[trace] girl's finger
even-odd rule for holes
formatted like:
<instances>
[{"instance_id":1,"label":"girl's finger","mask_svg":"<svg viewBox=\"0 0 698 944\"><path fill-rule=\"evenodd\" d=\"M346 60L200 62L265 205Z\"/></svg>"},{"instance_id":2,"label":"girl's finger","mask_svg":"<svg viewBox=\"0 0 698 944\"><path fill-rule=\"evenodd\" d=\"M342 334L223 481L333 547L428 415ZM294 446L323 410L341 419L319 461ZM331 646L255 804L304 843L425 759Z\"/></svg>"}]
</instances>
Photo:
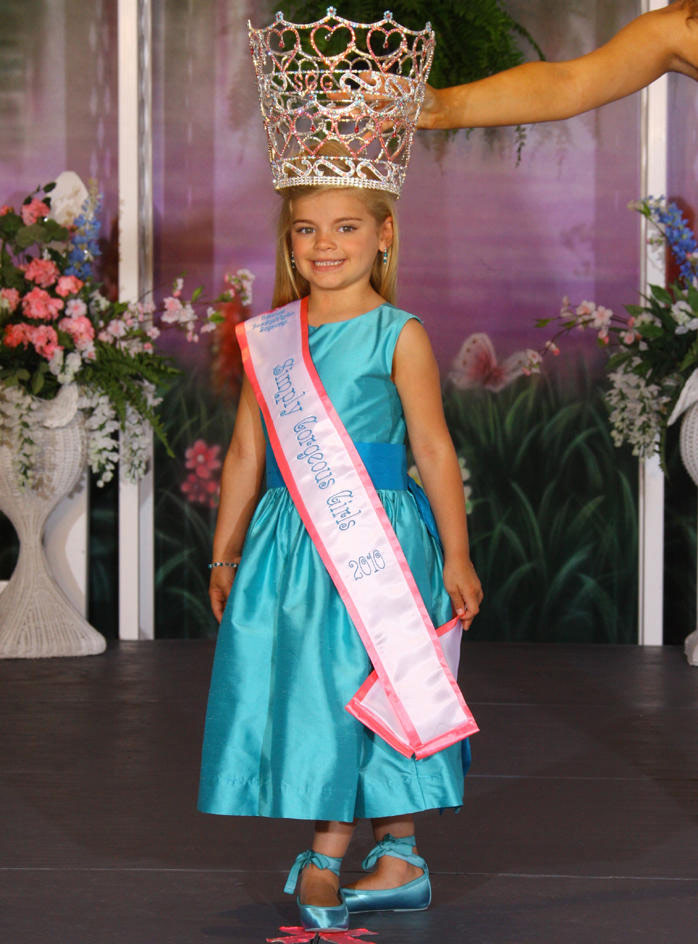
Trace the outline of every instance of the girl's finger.
<instances>
[{"instance_id":1,"label":"girl's finger","mask_svg":"<svg viewBox=\"0 0 698 944\"><path fill-rule=\"evenodd\" d=\"M448 591L449 595L455 615L462 619L465 617L467 608L464 598L459 589L452 591Z\"/></svg>"}]
</instances>

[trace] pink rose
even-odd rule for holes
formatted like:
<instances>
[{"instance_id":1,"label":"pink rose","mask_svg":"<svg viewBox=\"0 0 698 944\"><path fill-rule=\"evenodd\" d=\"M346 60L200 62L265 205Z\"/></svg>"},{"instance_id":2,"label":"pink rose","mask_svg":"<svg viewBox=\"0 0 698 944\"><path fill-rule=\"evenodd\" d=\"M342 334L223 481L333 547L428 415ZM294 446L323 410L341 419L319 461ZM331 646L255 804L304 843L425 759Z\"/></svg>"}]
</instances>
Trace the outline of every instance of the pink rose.
<instances>
[{"instance_id":1,"label":"pink rose","mask_svg":"<svg viewBox=\"0 0 698 944\"><path fill-rule=\"evenodd\" d=\"M30 326L22 323L18 324L11 324L6 326L3 340L5 345L10 348L15 348L21 344L27 345L29 338Z\"/></svg>"},{"instance_id":2,"label":"pink rose","mask_svg":"<svg viewBox=\"0 0 698 944\"><path fill-rule=\"evenodd\" d=\"M78 350L85 350L89 348L94 338L94 330L93 326L87 317L81 316L73 318L63 317L59 323L59 328L71 336Z\"/></svg>"},{"instance_id":3,"label":"pink rose","mask_svg":"<svg viewBox=\"0 0 698 944\"><path fill-rule=\"evenodd\" d=\"M53 261L46 259L32 259L26 268L24 273L27 280L32 281L43 288L46 288L55 283L59 276L59 270Z\"/></svg>"},{"instance_id":4,"label":"pink rose","mask_svg":"<svg viewBox=\"0 0 698 944\"><path fill-rule=\"evenodd\" d=\"M25 225L31 225L49 214L50 210L49 206L41 200L33 198L30 203L26 204L21 207L21 216Z\"/></svg>"},{"instance_id":5,"label":"pink rose","mask_svg":"<svg viewBox=\"0 0 698 944\"><path fill-rule=\"evenodd\" d=\"M15 312L20 300L20 294L15 288L2 288L0 291L0 298L4 299L8 307L10 313Z\"/></svg>"},{"instance_id":6,"label":"pink rose","mask_svg":"<svg viewBox=\"0 0 698 944\"><path fill-rule=\"evenodd\" d=\"M56 299L51 296L41 288L36 287L26 294L22 300L22 306L24 314L27 317L39 320L52 321L56 319L59 313L64 307L64 302L60 299Z\"/></svg>"},{"instance_id":7,"label":"pink rose","mask_svg":"<svg viewBox=\"0 0 698 944\"><path fill-rule=\"evenodd\" d=\"M53 327L43 325L31 329L31 341L37 353L50 361L54 353L59 347L57 334Z\"/></svg>"},{"instance_id":8,"label":"pink rose","mask_svg":"<svg viewBox=\"0 0 698 944\"><path fill-rule=\"evenodd\" d=\"M3 205L0 209L0 216L3 216L7 214L7 213L14 212L12 207L8 205Z\"/></svg>"},{"instance_id":9,"label":"pink rose","mask_svg":"<svg viewBox=\"0 0 698 944\"><path fill-rule=\"evenodd\" d=\"M56 291L60 296L65 297L68 295L77 294L84 284L85 283L76 277L71 275L72 276L61 276L58 281Z\"/></svg>"}]
</instances>

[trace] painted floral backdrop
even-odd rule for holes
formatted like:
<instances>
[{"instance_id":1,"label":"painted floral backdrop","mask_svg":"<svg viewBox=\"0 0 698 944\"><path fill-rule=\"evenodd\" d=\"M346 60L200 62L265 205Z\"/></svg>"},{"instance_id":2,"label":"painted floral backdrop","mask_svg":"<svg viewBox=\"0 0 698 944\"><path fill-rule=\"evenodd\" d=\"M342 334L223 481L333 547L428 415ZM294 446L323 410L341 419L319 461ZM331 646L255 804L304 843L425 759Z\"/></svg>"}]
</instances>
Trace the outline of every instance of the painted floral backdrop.
<instances>
[{"instance_id":1,"label":"painted floral backdrop","mask_svg":"<svg viewBox=\"0 0 698 944\"><path fill-rule=\"evenodd\" d=\"M486 587L487 603L472 632L474 638L626 642L636 639L636 465L630 454L613 447L599 390L602 362L591 338L579 337L536 379L517 371L516 352L544 343L534 321L559 310L562 297L591 298L617 311L637 297L640 248L638 218L625 207L640 195L639 96L574 120L531 128L519 168L512 131L420 135L400 207L403 236L399 303L424 317L442 368L446 411L468 481L474 556ZM258 3L165 0L154 6L154 158L157 285L164 290L181 274L214 296L224 287L225 274L247 269L255 276L251 312L270 306L276 197L271 190L246 34L246 20L260 21L268 15ZM14 15L12 34L28 68L15 75L17 59L0 50L0 68L20 92L2 107L12 120L0 146L0 181L4 197L28 189L67 166L100 179L108 212L104 236L109 238L115 203L115 2L23 3L5 3ZM156 457L156 615L158 636L202 636L216 632L206 599L207 569L221 464L234 419L238 363L229 330L215 341L203 338L195 352L173 349L186 367L185 377L167 395L167 430L176 458ZM640 10L636 0L615 3L512 0L509 6L553 59L575 56L601 43ZM668 517L667 640L676 642L692 628L694 609L695 492L672 455ZM91 618L107 634L115 634L114 493L93 494ZM686 79L672 80L671 191L696 208L697 151L696 88ZM473 363L466 388L453 375L453 356L471 334L486 335L486 356ZM29 5L37 13L30 33L22 15ZM227 312L229 329L246 307ZM66 8L77 30L58 22ZM0 564L8 573L12 551L2 552Z\"/></svg>"}]
</instances>

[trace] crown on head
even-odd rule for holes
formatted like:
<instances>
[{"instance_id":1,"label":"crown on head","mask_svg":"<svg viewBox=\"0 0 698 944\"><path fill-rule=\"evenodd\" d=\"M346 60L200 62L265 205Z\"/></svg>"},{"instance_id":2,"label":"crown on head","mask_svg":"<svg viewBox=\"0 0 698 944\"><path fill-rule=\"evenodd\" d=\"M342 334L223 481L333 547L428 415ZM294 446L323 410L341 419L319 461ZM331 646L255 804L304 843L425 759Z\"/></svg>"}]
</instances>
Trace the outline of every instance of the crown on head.
<instances>
[{"instance_id":1,"label":"crown on head","mask_svg":"<svg viewBox=\"0 0 698 944\"><path fill-rule=\"evenodd\" d=\"M251 49L259 87L260 103L267 139L274 186L277 190L293 186L318 184L381 189L399 196L403 184L413 137L434 52L435 38L429 22L422 31L412 31L398 24L388 10L380 22L362 24L339 17L332 6L323 19L307 24L293 24L278 11L272 24L260 29L249 28Z\"/></svg>"}]
</instances>

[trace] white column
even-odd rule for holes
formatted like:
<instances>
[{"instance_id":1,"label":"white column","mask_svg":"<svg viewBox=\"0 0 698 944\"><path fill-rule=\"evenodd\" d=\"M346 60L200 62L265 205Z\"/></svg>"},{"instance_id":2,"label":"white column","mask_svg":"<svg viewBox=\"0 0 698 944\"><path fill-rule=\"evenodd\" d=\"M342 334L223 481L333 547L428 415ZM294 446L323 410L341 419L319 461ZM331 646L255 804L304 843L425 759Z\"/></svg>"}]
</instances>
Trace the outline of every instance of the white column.
<instances>
[{"instance_id":1,"label":"white column","mask_svg":"<svg viewBox=\"0 0 698 944\"><path fill-rule=\"evenodd\" d=\"M663 645L664 513L664 477L657 456L640 462L639 475L639 569L638 642L642 645ZM658 196L666 195L667 187L668 82L666 74L642 92L642 196ZM650 284L664 285L665 278L664 258L651 250L647 242L648 231L647 222L643 217L641 231L641 291L647 295ZM644 11L658 9L667 5L663 0L643 0Z\"/></svg>"},{"instance_id":2,"label":"white column","mask_svg":"<svg viewBox=\"0 0 698 944\"><path fill-rule=\"evenodd\" d=\"M119 247L119 295L122 300L138 299L150 286L152 204L151 199L149 158L150 152L149 88L150 0L119 0L118 11L119 33ZM139 484L129 483L120 475L119 488L119 638L124 639L153 638L153 521L152 480L147 479Z\"/></svg>"},{"instance_id":3,"label":"white column","mask_svg":"<svg viewBox=\"0 0 698 944\"><path fill-rule=\"evenodd\" d=\"M44 547L52 574L74 607L83 617L87 617L88 601L88 562L89 494L87 476L85 472L72 495L61 500L47 520L44 535ZM46 45L46 58L43 63L49 75L60 76L65 65L60 61L64 54L67 13L64 0L47 4L47 35L51 35L51 42ZM67 94L64 81L53 89L51 110L63 133L66 126ZM66 166L65 146L62 152L54 154L56 172ZM35 156L25 152L25 162L30 165Z\"/></svg>"}]
</instances>

